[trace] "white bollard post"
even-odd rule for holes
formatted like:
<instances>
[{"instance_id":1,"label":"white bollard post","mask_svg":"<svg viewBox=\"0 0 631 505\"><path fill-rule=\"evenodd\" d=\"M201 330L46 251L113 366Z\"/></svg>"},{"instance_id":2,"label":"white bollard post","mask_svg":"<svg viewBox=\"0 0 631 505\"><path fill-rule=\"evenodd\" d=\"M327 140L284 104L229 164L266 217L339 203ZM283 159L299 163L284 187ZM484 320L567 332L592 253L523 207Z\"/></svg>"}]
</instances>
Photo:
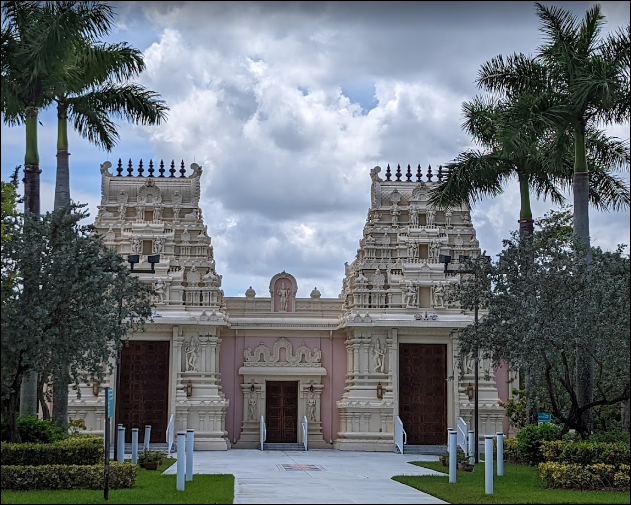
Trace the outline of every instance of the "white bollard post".
<instances>
[{"instance_id":1,"label":"white bollard post","mask_svg":"<svg viewBox=\"0 0 631 505\"><path fill-rule=\"evenodd\" d=\"M125 428L122 424L118 424L118 430L117 461L121 463L125 462L124 461L125 443Z\"/></svg>"},{"instance_id":2,"label":"white bollard post","mask_svg":"<svg viewBox=\"0 0 631 505\"><path fill-rule=\"evenodd\" d=\"M149 450L150 448L151 425L145 425L144 445L144 450Z\"/></svg>"},{"instance_id":3,"label":"white bollard post","mask_svg":"<svg viewBox=\"0 0 631 505\"><path fill-rule=\"evenodd\" d=\"M493 441L494 435L485 435L485 494L490 495L494 494L493 487Z\"/></svg>"},{"instance_id":4,"label":"white bollard post","mask_svg":"<svg viewBox=\"0 0 631 505\"><path fill-rule=\"evenodd\" d=\"M193 481L193 462L194 440L194 429L187 429L186 450L186 481Z\"/></svg>"},{"instance_id":5,"label":"white bollard post","mask_svg":"<svg viewBox=\"0 0 631 505\"><path fill-rule=\"evenodd\" d=\"M503 442L504 436L503 432L497 432L497 476L504 476L504 463L503 446Z\"/></svg>"},{"instance_id":6,"label":"white bollard post","mask_svg":"<svg viewBox=\"0 0 631 505\"><path fill-rule=\"evenodd\" d=\"M139 429L137 428L132 428L132 464L137 464L138 460L138 435Z\"/></svg>"},{"instance_id":7,"label":"white bollard post","mask_svg":"<svg viewBox=\"0 0 631 505\"><path fill-rule=\"evenodd\" d=\"M179 431L177 434L177 474L176 489L179 491L184 491L185 487L186 459L185 451L186 445L186 431Z\"/></svg>"},{"instance_id":8,"label":"white bollard post","mask_svg":"<svg viewBox=\"0 0 631 505\"><path fill-rule=\"evenodd\" d=\"M473 430L469 430L471 431L468 431L468 446L469 464L474 466L475 462L475 433Z\"/></svg>"},{"instance_id":9,"label":"white bollard post","mask_svg":"<svg viewBox=\"0 0 631 505\"><path fill-rule=\"evenodd\" d=\"M449 438L449 483L456 483L457 467L457 431L453 430L448 432Z\"/></svg>"}]
</instances>

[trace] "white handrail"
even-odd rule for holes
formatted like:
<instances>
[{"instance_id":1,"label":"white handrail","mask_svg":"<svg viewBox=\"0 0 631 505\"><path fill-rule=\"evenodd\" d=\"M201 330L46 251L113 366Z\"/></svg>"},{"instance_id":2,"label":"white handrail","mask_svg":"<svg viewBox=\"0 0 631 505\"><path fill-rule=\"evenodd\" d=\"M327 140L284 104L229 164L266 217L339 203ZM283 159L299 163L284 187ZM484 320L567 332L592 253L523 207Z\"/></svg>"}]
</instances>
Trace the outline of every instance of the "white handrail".
<instances>
[{"instance_id":1,"label":"white handrail","mask_svg":"<svg viewBox=\"0 0 631 505\"><path fill-rule=\"evenodd\" d=\"M395 446L399 451L400 455L404 453L404 447L407 443L407 434L403 427L403 424L399 416L396 416L395 421Z\"/></svg>"},{"instance_id":2,"label":"white handrail","mask_svg":"<svg viewBox=\"0 0 631 505\"><path fill-rule=\"evenodd\" d=\"M302 425L302 430L303 442L304 450L307 451L308 449L308 421L306 416L303 416Z\"/></svg>"},{"instance_id":3,"label":"white handrail","mask_svg":"<svg viewBox=\"0 0 631 505\"><path fill-rule=\"evenodd\" d=\"M462 417L458 417L457 422L457 446L461 448L464 453L468 455L468 447L467 432L468 434L467 428L467 424Z\"/></svg>"},{"instance_id":4,"label":"white handrail","mask_svg":"<svg viewBox=\"0 0 631 505\"><path fill-rule=\"evenodd\" d=\"M174 416L175 415L171 414L166 433L167 454L171 454L174 441L175 430L174 429Z\"/></svg>"},{"instance_id":5,"label":"white handrail","mask_svg":"<svg viewBox=\"0 0 631 505\"><path fill-rule=\"evenodd\" d=\"M260 451L264 450L264 445L266 438L266 428L265 421L263 416L261 416L260 421Z\"/></svg>"}]
</instances>

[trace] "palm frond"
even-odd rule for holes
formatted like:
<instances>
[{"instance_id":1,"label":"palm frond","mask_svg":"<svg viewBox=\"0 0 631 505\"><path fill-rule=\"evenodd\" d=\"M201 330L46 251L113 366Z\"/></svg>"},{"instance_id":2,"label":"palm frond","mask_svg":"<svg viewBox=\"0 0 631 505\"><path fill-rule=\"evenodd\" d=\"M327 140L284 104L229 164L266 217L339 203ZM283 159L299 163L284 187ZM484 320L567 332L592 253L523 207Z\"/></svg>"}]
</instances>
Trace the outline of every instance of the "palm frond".
<instances>
[{"instance_id":1,"label":"palm frond","mask_svg":"<svg viewBox=\"0 0 631 505\"><path fill-rule=\"evenodd\" d=\"M588 165L589 169L589 196L590 204L599 210L603 211L612 210L617 211L629 209L630 205L630 195L629 184L623 179L610 173L596 165Z\"/></svg>"},{"instance_id":2,"label":"palm frond","mask_svg":"<svg viewBox=\"0 0 631 505\"><path fill-rule=\"evenodd\" d=\"M429 192L429 204L441 208L447 208L465 204L472 205L486 197L494 197L503 193L503 186L515 175L515 167L491 154L470 150L458 155L455 162L449 163L444 167L446 171L441 182Z\"/></svg>"},{"instance_id":3,"label":"palm frond","mask_svg":"<svg viewBox=\"0 0 631 505\"><path fill-rule=\"evenodd\" d=\"M110 119L105 111L95 109L89 100L74 100L69 108L68 113L75 129L81 136L90 142L110 152L117 143L120 138L115 123Z\"/></svg>"}]
</instances>

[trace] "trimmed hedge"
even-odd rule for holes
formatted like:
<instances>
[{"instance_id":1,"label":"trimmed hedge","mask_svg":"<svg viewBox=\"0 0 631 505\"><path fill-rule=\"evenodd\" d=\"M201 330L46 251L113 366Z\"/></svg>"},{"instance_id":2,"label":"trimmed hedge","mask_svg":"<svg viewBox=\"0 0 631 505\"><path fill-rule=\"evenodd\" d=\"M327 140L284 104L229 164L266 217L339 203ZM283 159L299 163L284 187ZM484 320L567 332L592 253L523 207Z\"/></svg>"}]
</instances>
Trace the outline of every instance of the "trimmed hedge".
<instances>
[{"instance_id":1,"label":"trimmed hedge","mask_svg":"<svg viewBox=\"0 0 631 505\"><path fill-rule=\"evenodd\" d=\"M550 462L560 462L572 464L588 465L601 463L614 465L616 467L623 465L630 465L630 446L626 443L592 443L588 441L584 442L545 441L541 443L541 452L545 461Z\"/></svg>"},{"instance_id":2,"label":"trimmed hedge","mask_svg":"<svg viewBox=\"0 0 631 505\"><path fill-rule=\"evenodd\" d=\"M3 466L1 470L1 490L21 491L32 490L59 490L90 489L94 490L103 489L104 485L104 465L53 465L31 466ZM137 466L130 463L124 463L110 462L109 485L111 489L121 489L134 487L137 475Z\"/></svg>"},{"instance_id":3,"label":"trimmed hedge","mask_svg":"<svg viewBox=\"0 0 631 505\"><path fill-rule=\"evenodd\" d=\"M539 474L546 482L548 487L553 488L557 488L589 490L608 488L629 488L629 473L630 469L629 465L621 465L618 469L613 465L601 463L591 465L565 464L554 462L546 462L538 465Z\"/></svg>"},{"instance_id":4,"label":"trimmed hedge","mask_svg":"<svg viewBox=\"0 0 631 505\"><path fill-rule=\"evenodd\" d=\"M94 436L90 437L73 437L60 441L47 444L35 444L31 443L17 444L2 442L0 446L0 463L3 467L3 473L5 465L28 465L32 466L49 465L95 465L104 461L104 445L102 437Z\"/></svg>"},{"instance_id":5,"label":"trimmed hedge","mask_svg":"<svg viewBox=\"0 0 631 505\"><path fill-rule=\"evenodd\" d=\"M545 461L541 452L541 446L542 442L547 441L562 440L562 428L550 423L538 425L528 425L519 430L516 435L518 456L525 461L532 465Z\"/></svg>"}]
</instances>

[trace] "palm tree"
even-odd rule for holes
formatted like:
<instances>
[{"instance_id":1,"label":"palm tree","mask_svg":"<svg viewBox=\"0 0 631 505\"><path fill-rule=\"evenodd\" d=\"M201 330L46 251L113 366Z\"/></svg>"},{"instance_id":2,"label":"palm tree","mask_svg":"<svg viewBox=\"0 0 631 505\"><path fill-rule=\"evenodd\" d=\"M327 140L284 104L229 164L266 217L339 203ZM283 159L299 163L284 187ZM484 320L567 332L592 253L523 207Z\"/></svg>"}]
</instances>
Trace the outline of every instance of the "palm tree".
<instances>
[{"instance_id":1,"label":"palm tree","mask_svg":"<svg viewBox=\"0 0 631 505\"><path fill-rule=\"evenodd\" d=\"M65 60L66 64L52 87L52 99L57 103L58 119L57 166L54 210L60 209L70 204L68 133L68 120L72 121L74 128L89 141L110 151L119 139L115 124L109 116L117 116L137 124L158 124L166 118L167 107L155 92L146 90L143 86L127 82L146 68L141 52L124 43L114 44L89 43L79 39ZM60 426L66 426L68 419L68 387L58 387L54 390L54 420ZM55 384L65 384L69 382L67 364L61 364L59 373L54 379Z\"/></svg>"},{"instance_id":2,"label":"palm tree","mask_svg":"<svg viewBox=\"0 0 631 505\"><path fill-rule=\"evenodd\" d=\"M135 124L158 124L165 119L168 108L155 92L147 90L142 86L128 82L145 69L142 53L126 43L108 44L97 43L87 44L83 41L79 41L67 59L62 74L52 89L52 98L57 105L58 117L57 166L55 198L55 210L70 203L68 136L68 121L71 121L75 129L80 135L96 145L111 151L119 139L116 124L112 121L111 116L121 118Z\"/></svg>"},{"instance_id":3,"label":"palm tree","mask_svg":"<svg viewBox=\"0 0 631 505\"><path fill-rule=\"evenodd\" d=\"M37 131L39 111L49 105L51 100L47 93L54 76L58 75L65 56L78 40L102 35L112 18L112 9L108 5L92 2L61 2L7 1L2 3L1 56L2 77L1 82L1 96L3 119L10 126L25 124L26 141L24 171L24 190L25 212L40 216L40 176ZM23 387L21 413L37 414L37 377L27 372ZM28 283L28 276L24 279L26 292Z\"/></svg>"}]
</instances>

